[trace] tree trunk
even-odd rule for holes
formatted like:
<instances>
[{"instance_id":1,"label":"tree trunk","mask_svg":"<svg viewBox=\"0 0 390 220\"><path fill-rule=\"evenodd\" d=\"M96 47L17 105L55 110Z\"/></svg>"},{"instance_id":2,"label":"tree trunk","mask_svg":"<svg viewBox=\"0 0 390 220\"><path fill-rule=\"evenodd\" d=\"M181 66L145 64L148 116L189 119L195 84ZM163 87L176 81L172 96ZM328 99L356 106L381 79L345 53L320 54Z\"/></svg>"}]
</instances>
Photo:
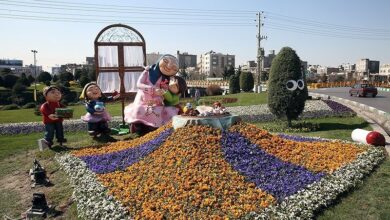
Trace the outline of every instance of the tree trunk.
<instances>
[{"instance_id":1,"label":"tree trunk","mask_svg":"<svg viewBox=\"0 0 390 220\"><path fill-rule=\"evenodd\" d=\"M287 118L287 125L290 129L292 126L292 120L289 118Z\"/></svg>"}]
</instances>

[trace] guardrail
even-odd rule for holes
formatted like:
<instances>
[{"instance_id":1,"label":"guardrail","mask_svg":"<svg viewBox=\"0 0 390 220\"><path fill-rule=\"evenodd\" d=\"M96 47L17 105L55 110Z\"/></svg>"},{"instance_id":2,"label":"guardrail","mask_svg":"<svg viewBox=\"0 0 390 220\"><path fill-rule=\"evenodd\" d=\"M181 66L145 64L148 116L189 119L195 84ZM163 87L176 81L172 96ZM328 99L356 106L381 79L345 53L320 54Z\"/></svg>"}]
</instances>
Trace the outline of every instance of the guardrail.
<instances>
[{"instance_id":1,"label":"guardrail","mask_svg":"<svg viewBox=\"0 0 390 220\"><path fill-rule=\"evenodd\" d=\"M324 88L343 87L350 87L357 83L357 81L350 81L346 82L333 82L315 83L310 83L308 84L308 88L315 89ZM369 84L371 84L379 88L390 89L390 85L389 83L375 82L369 82Z\"/></svg>"}]
</instances>

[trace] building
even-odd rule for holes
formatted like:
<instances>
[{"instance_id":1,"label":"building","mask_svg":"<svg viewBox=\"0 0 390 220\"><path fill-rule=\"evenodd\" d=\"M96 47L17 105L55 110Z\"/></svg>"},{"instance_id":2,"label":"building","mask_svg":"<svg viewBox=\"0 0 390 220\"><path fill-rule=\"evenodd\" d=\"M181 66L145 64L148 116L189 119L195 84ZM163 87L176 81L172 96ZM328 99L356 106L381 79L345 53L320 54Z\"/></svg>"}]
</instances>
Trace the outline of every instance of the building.
<instances>
[{"instance_id":1,"label":"building","mask_svg":"<svg viewBox=\"0 0 390 220\"><path fill-rule=\"evenodd\" d=\"M268 55L263 57L262 62L262 66L263 70L269 72L273 60L276 56L275 54L275 50L270 50Z\"/></svg>"},{"instance_id":2,"label":"building","mask_svg":"<svg viewBox=\"0 0 390 220\"><path fill-rule=\"evenodd\" d=\"M0 59L0 69L4 69L7 68L12 69L19 68L23 67L23 60L19 60L13 59L12 60L8 59Z\"/></svg>"},{"instance_id":3,"label":"building","mask_svg":"<svg viewBox=\"0 0 390 220\"><path fill-rule=\"evenodd\" d=\"M95 64L95 58L93 57L86 57L86 65L87 65L91 66Z\"/></svg>"},{"instance_id":4,"label":"building","mask_svg":"<svg viewBox=\"0 0 390 220\"><path fill-rule=\"evenodd\" d=\"M318 66L317 69L317 74L320 75L329 75L333 73L337 73L339 72L339 68L337 67L332 67Z\"/></svg>"},{"instance_id":5,"label":"building","mask_svg":"<svg viewBox=\"0 0 390 220\"><path fill-rule=\"evenodd\" d=\"M246 72L251 72L253 74L257 73L256 72L257 67L257 63L254 61L246 61L248 62L241 67L241 71Z\"/></svg>"},{"instance_id":6,"label":"building","mask_svg":"<svg viewBox=\"0 0 390 220\"><path fill-rule=\"evenodd\" d=\"M179 50L177 52L177 57L179 64L179 69L184 69L188 67L196 67L197 61L197 56L195 55L187 54L189 53L185 52L181 54Z\"/></svg>"},{"instance_id":7,"label":"building","mask_svg":"<svg viewBox=\"0 0 390 220\"><path fill-rule=\"evenodd\" d=\"M59 75L61 71L61 67L57 67L59 66L55 67L52 67L52 69L51 74L54 75Z\"/></svg>"},{"instance_id":8,"label":"building","mask_svg":"<svg viewBox=\"0 0 390 220\"><path fill-rule=\"evenodd\" d=\"M383 79L379 81L390 81L390 64L384 64L382 65L381 65L379 70L379 74L378 75Z\"/></svg>"},{"instance_id":9,"label":"building","mask_svg":"<svg viewBox=\"0 0 390 220\"><path fill-rule=\"evenodd\" d=\"M375 61L365 58L357 61L356 66L357 79L359 80L360 79L367 78L372 74L374 75L379 73L379 69L380 63L379 61Z\"/></svg>"},{"instance_id":10,"label":"building","mask_svg":"<svg viewBox=\"0 0 390 220\"><path fill-rule=\"evenodd\" d=\"M205 53L200 56L200 74L204 75L208 77L221 77L223 76L224 68L230 66L231 66L235 67L235 55L217 53L211 50L211 51Z\"/></svg>"},{"instance_id":11,"label":"building","mask_svg":"<svg viewBox=\"0 0 390 220\"><path fill-rule=\"evenodd\" d=\"M31 76L35 77L35 75L39 75L42 71L42 66L36 66L34 69L34 65L29 65L23 66L23 62L22 60L18 60L12 59L14 60L4 59L0 59L0 69L11 69L11 70L15 75L20 76L21 76L22 73L25 73L26 76L33 75Z\"/></svg>"}]
</instances>

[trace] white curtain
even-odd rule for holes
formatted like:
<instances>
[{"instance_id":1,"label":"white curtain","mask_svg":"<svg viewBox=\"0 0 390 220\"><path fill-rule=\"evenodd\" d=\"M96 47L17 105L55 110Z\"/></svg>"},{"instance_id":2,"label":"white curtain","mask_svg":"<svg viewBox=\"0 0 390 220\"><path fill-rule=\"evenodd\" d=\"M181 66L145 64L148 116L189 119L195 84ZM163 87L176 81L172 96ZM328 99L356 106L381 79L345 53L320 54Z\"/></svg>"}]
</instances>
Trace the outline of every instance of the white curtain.
<instances>
[{"instance_id":1,"label":"white curtain","mask_svg":"<svg viewBox=\"0 0 390 220\"><path fill-rule=\"evenodd\" d=\"M119 73L117 72L100 72L97 81L97 83L103 93L111 93L115 91L120 92L120 80Z\"/></svg>"},{"instance_id":2,"label":"white curtain","mask_svg":"<svg viewBox=\"0 0 390 220\"><path fill-rule=\"evenodd\" d=\"M125 91L128 92L137 92L137 83L138 79L142 73L143 72L125 72L124 77L124 81Z\"/></svg>"},{"instance_id":3,"label":"white curtain","mask_svg":"<svg viewBox=\"0 0 390 220\"><path fill-rule=\"evenodd\" d=\"M118 50L117 46L99 46L98 49L99 58L98 56L99 67L118 67Z\"/></svg>"},{"instance_id":4,"label":"white curtain","mask_svg":"<svg viewBox=\"0 0 390 220\"><path fill-rule=\"evenodd\" d=\"M143 66L144 62L144 59L142 46L125 46L124 49L124 63L125 67L139 66Z\"/></svg>"}]
</instances>

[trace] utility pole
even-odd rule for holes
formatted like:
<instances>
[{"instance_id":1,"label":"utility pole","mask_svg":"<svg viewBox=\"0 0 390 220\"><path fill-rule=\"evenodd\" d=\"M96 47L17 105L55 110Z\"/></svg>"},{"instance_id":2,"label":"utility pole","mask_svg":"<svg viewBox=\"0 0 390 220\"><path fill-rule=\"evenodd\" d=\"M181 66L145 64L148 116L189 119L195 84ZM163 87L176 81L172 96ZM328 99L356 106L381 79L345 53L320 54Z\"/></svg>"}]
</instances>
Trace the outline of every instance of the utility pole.
<instances>
[{"instance_id":1,"label":"utility pole","mask_svg":"<svg viewBox=\"0 0 390 220\"><path fill-rule=\"evenodd\" d=\"M30 51L34 53L34 100L37 101L37 97L36 93L37 95L36 83L37 79L36 64L36 53L39 51L35 50L32 50Z\"/></svg>"},{"instance_id":2,"label":"utility pole","mask_svg":"<svg viewBox=\"0 0 390 220\"><path fill-rule=\"evenodd\" d=\"M264 51L261 47L261 40L266 39L267 39L267 36L261 36L261 28L264 24L261 21L261 17L262 17L264 12L262 11L257 13L258 18L257 19L258 23L257 25L258 29L257 40L257 61L256 80L256 86L255 91L256 93L258 88L260 91L258 92L261 92L261 81L262 65L262 61L264 53Z\"/></svg>"}]
</instances>

